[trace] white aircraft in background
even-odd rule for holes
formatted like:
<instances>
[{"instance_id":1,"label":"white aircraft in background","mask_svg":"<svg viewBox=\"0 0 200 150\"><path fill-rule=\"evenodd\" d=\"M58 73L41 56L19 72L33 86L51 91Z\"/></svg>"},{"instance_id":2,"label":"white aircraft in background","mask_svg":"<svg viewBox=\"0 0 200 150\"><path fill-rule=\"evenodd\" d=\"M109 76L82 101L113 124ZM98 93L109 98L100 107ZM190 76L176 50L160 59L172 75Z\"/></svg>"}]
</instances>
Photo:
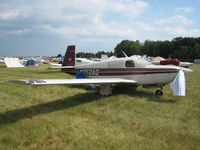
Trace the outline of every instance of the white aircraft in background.
<instances>
[{"instance_id":1,"label":"white aircraft in background","mask_svg":"<svg viewBox=\"0 0 200 150\"><path fill-rule=\"evenodd\" d=\"M187 62L181 62L180 60L176 59L165 59L161 57L157 57L154 59L158 58L161 60L154 60L150 61L152 64L157 65L174 65L187 68L193 65L193 63Z\"/></svg>"},{"instance_id":2,"label":"white aircraft in background","mask_svg":"<svg viewBox=\"0 0 200 150\"><path fill-rule=\"evenodd\" d=\"M75 58L75 65L80 65L94 62L94 61L86 59L87 58ZM62 64L52 63L48 63L53 66L62 66ZM60 68L61 68L62 67L60 67Z\"/></svg>"},{"instance_id":3,"label":"white aircraft in background","mask_svg":"<svg viewBox=\"0 0 200 150\"><path fill-rule=\"evenodd\" d=\"M103 61L90 63L79 65L75 65L75 47L74 45L68 46L63 63L62 64L61 70L66 73L76 75L78 79L37 79L15 80L11 80L16 82L21 82L26 84L35 85L63 84L101 84L100 90L100 94L105 95L111 95L111 89L112 84L122 84L141 85L145 88L157 87L161 88L154 93L157 95L163 95L162 88L167 84L171 82L179 76L181 75L182 79L184 79L184 75L193 72L190 69L177 66L167 65L154 65L147 61L142 58L134 57L115 58L107 59ZM180 89L180 87L177 88Z\"/></svg>"},{"instance_id":4,"label":"white aircraft in background","mask_svg":"<svg viewBox=\"0 0 200 150\"><path fill-rule=\"evenodd\" d=\"M190 62L180 62L179 66L188 68L194 64Z\"/></svg>"}]
</instances>

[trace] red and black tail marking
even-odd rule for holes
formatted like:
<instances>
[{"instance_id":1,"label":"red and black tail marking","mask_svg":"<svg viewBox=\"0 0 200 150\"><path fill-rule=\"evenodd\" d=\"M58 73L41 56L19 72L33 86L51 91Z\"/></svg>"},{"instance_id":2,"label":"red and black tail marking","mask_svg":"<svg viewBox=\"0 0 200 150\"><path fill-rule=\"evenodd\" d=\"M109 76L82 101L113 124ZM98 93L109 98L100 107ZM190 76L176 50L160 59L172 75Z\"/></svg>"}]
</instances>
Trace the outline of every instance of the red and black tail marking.
<instances>
[{"instance_id":1,"label":"red and black tail marking","mask_svg":"<svg viewBox=\"0 0 200 150\"><path fill-rule=\"evenodd\" d=\"M74 66L75 64L75 45L70 45L69 47L68 45L65 55L64 60L62 64L62 66Z\"/></svg>"}]
</instances>

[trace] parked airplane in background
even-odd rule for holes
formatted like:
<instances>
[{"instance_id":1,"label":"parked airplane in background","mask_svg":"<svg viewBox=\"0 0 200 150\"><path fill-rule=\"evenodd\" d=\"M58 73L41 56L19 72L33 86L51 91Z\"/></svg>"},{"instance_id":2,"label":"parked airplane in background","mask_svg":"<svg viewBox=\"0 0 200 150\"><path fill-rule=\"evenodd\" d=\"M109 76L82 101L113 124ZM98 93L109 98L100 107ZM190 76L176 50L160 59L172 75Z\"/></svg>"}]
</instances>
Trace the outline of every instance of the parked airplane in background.
<instances>
[{"instance_id":1,"label":"parked airplane in background","mask_svg":"<svg viewBox=\"0 0 200 150\"><path fill-rule=\"evenodd\" d=\"M76 58L75 61L75 65L80 65L94 62L94 61L86 59L87 58ZM63 65L61 64L53 63L49 63L50 65L55 66L61 66L59 67L56 68L63 68L61 67ZM51 68L53 68L52 66Z\"/></svg>"},{"instance_id":2,"label":"parked airplane in background","mask_svg":"<svg viewBox=\"0 0 200 150\"><path fill-rule=\"evenodd\" d=\"M105 95L111 95L111 89L112 91L111 84L122 84L141 85L146 88L154 87L158 87L161 89L156 91L155 95L163 95L162 89L165 84L172 82L179 74L184 75L193 71L189 69L177 66L165 65L154 65L147 61L141 58L135 57L113 58L107 59L103 61L98 62L94 62L80 65L75 65L75 47L74 45L68 46L63 63L62 64L61 70L66 73L75 75L80 79L43 79L11 80L14 81L21 82L26 84L35 85L61 84L101 84L100 90L100 94Z\"/></svg>"},{"instance_id":3,"label":"parked airplane in background","mask_svg":"<svg viewBox=\"0 0 200 150\"><path fill-rule=\"evenodd\" d=\"M188 68L194 64L190 62L180 62L179 66Z\"/></svg>"},{"instance_id":4,"label":"parked airplane in background","mask_svg":"<svg viewBox=\"0 0 200 150\"><path fill-rule=\"evenodd\" d=\"M182 67L186 67L187 68L193 65L193 63L187 62L181 62L180 60L176 59L166 59L162 58L164 59L157 61L151 61L152 64L159 65L173 65Z\"/></svg>"}]
</instances>

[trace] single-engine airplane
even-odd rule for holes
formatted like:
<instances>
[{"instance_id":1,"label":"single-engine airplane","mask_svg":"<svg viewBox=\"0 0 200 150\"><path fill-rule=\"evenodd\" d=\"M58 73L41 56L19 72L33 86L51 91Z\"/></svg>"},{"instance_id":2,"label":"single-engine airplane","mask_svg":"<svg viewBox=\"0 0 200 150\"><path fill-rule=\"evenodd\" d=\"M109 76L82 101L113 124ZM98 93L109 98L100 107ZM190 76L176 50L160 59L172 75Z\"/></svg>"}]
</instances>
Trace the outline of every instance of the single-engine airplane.
<instances>
[{"instance_id":1,"label":"single-engine airplane","mask_svg":"<svg viewBox=\"0 0 200 150\"><path fill-rule=\"evenodd\" d=\"M62 64L61 70L66 73L75 75L79 78L75 79L38 79L16 80L11 80L16 82L21 82L26 84L35 85L63 84L100 84L100 94L105 95L111 95L111 89L112 84L122 84L141 85L145 88L158 87L161 88L154 93L157 95L163 95L162 90L163 86L173 81L181 71L183 75L192 72L190 69L177 66L167 65L166 66L160 65L154 65L147 61L141 58L135 57L129 57L119 58L107 59L103 61L90 63L79 65L75 65L75 45L72 45L67 48L64 60Z\"/></svg>"}]
</instances>

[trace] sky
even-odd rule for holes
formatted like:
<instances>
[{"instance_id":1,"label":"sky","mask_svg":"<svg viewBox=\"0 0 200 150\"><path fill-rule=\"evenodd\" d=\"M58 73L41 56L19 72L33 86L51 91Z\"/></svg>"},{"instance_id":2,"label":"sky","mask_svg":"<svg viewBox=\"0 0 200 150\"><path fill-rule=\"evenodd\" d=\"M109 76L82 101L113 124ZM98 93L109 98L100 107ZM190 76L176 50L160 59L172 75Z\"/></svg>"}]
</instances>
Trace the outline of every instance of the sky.
<instances>
[{"instance_id":1,"label":"sky","mask_svg":"<svg viewBox=\"0 0 200 150\"><path fill-rule=\"evenodd\" d=\"M66 49L67 45L76 45L76 52L86 52L109 51L113 51L116 45L123 40L138 40L142 42L146 40L172 40L172 39L180 36L185 37L200 37L200 0L30 0L0 0L0 56L55 56L58 54L64 54Z\"/></svg>"}]
</instances>

